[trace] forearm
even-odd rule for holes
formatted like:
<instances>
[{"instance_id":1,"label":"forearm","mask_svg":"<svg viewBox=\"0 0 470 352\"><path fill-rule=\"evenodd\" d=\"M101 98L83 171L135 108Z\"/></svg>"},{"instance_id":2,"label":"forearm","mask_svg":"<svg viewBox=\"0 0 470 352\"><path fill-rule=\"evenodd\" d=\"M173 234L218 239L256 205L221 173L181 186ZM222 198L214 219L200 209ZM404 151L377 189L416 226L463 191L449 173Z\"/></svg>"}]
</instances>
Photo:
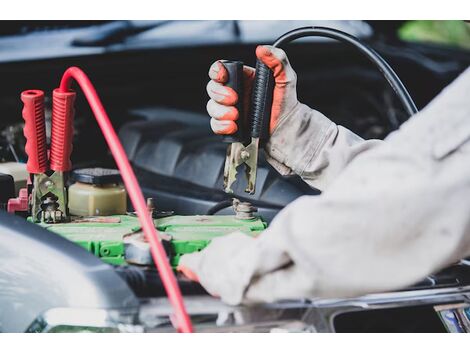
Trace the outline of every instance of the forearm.
<instances>
[{"instance_id":1,"label":"forearm","mask_svg":"<svg viewBox=\"0 0 470 352\"><path fill-rule=\"evenodd\" d=\"M337 125L319 112L299 103L290 114L281 120L272 135L266 147L267 159L276 170L284 175L295 173L302 177L310 186L323 190L327 187L357 155L380 144L380 140L364 140L346 128Z\"/></svg>"},{"instance_id":2,"label":"forearm","mask_svg":"<svg viewBox=\"0 0 470 352\"><path fill-rule=\"evenodd\" d=\"M470 254L470 224L468 220L470 212L470 190L468 186L469 172L461 170L460 165L470 162L469 145L466 154L456 155L442 162L392 153L386 148L361 160L356 160L337 180L332 186L319 197L302 197L287 207L274 219L267 231L257 239L274 253L283 253L290 261L290 268L282 261L277 269L258 277L253 275L244 297L244 302L255 302L304 297L349 297L404 288ZM282 252L274 248L283 248Z\"/></svg>"},{"instance_id":3,"label":"forearm","mask_svg":"<svg viewBox=\"0 0 470 352\"><path fill-rule=\"evenodd\" d=\"M278 269L251 281L245 295L245 301L269 301L284 298L324 296L329 297L343 297L402 288L419 280L470 254L470 186L470 168L464 166L470 164L470 124L468 119L470 108L466 96L470 88L470 69L459 78L422 111L389 136L382 144L356 157L350 165L321 196L300 198L284 209L273 221L269 229L257 239L272 246L276 244L290 260L291 266L283 270L284 263Z\"/></svg>"}]
</instances>

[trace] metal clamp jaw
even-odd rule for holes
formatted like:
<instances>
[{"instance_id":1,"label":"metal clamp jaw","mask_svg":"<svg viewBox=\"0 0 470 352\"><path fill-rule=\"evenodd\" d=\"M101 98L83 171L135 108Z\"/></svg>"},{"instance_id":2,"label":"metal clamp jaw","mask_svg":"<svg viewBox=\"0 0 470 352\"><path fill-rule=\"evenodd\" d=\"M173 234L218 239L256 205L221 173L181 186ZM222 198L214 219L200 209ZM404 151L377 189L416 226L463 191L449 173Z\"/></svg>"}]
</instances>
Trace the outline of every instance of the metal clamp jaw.
<instances>
[{"instance_id":1,"label":"metal clamp jaw","mask_svg":"<svg viewBox=\"0 0 470 352\"><path fill-rule=\"evenodd\" d=\"M53 173L49 176L43 173L34 175L33 183L32 204L32 215L33 221L37 222L54 223L68 221L68 211L67 207L68 201L64 178L64 173L58 171Z\"/></svg>"},{"instance_id":2,"label":"metal clamp jaw","mask_svg":"<svg viewBox=\"0 0 470 352\"><path fill-rule=\"evenodd\" d=\"M224 170L224 191L228 193L234 193L230 186L235 182L237 173L237 168L244 164L245 168L245 174L247 181L247 185L245 192L252 194L255 194L255 189L257 169L258 152L259 144L259 138L252 138L251 143L247 146L239 142L232 143L227 149L227 155Z\"/></svg>"},{"instance_id":3,"label":"metal clamp jaw","mask_svg":"<svg viewBox=\"0 0 470 352\"><path fill-rule=\"evenodd\" d=\"M224 191L228 193L233 193L232 186L236 179L237 170L241 165L245 165L245 174L247 181L247 185L245 192L251 194L255 193L259 148L269 136L269 126L271 110L274 78L272 72L268 67L258 60L256 67L256 72L250 109L247 121L244 120L245 115L243 109L243 104L242 99L238 99L236 107L239 112L239 119L236 121L237 125L237 130L236 134L225 137L225 141L231 143L228 147L224 169ZM238 95L238 97L243 97L243 63L235 61L226 61L222 63L228 71L228 81L226 85L234 90Z\"/></svg>"}]
</instances>

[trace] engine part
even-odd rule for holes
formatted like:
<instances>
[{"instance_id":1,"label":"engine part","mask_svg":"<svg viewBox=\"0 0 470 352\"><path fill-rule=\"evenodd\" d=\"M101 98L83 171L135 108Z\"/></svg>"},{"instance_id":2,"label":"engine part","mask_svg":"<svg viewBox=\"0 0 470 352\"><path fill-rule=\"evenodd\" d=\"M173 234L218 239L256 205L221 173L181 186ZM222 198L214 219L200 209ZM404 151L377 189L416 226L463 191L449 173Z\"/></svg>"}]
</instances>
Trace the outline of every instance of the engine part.
<instances>
[{"instance_id":1,"label":"engine part","mask_svg":"<svg viewBox=\"0 0 470 352\"><path fill-rule=\"evenodd\" d=\"M76 182L68 187L68 207L71 215L82 216L100 216L121 215L126 213L127 207L127 196L118 170L98 168L89 168L87 169L77 169L72 172L71 179Z\"/></svg>"},{"instance_id":2,"label":"engine part","mask_svg":"<svg viewBox=\"0 0 470 352\"><path fill-rule=\"evenodd\" d=\"M0 173L0 210L6 210L9 199L14 197L15 195L15 191L14 180L12 176L7 174Z\"/></svg>"},{"instance_id":3,"label":"engine part","mask_svg":"<svg viewBox=\"0 0 470 352\"><path fill-rule=\"evenodd\" d=\"M243 220L251 220L255 218L254 214L257 210L257 208L252 206L251 203L247 202L241 202L237 199L233 199L232 206L234 210L236 215L234 216L238 219Z\"/></svg>"},{"instance_id":4,"label":"engine part","mask_svg":"<svg viewBox=\"0 0 470 352\"><path fill-rule=\"evenodd\" d=\"M3 162L14 161L18 162L22 161L24 155L23 150L25 142L23 132L23 127L22 123L15 123L6 126L0 132L0 160Z\"/></svg>"},{"instance_id":5,"label":"engine part","mask_svg":"<svg viewBox=\"0 0 470 352\"><path fill-rule=\"evenodd\" d=\"M147 266L127 265L122 265L120 266L114 266L115 270L127 283L139 299L140 298L161 297L165 295L165 291L160 277L155 269ZM190 280L181 275L177 275L178 283L184 296L206 295L207 291L198 283Z\"/></svg>"},{"instance_id":6,"label":"engine part","mask_svg":"<svg viewBox=\"0 0 470 352\"><path fill-rule=\"evenodd\" d=\"M18 195L21 188L26 187L28 178L28 172L26 168L26 164L17 162L5 162L0 164L0 173L11 175L13 177L15 189L15 194Z\"/></svg>"}]
</instances>

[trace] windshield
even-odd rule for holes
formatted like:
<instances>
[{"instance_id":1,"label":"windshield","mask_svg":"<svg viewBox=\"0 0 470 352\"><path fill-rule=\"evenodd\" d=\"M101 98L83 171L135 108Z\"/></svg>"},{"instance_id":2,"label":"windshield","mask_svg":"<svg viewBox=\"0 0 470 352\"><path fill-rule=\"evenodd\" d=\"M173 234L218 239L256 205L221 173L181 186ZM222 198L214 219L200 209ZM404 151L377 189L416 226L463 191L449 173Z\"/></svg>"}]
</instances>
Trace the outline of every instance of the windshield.
<instances>
[{"instance_id":1,"label":"windshield","mask_svg":"<svg viewBox=\"0 0 470 352\"><path fill-rule=\"evenodd\" d=\"M281 34L292 29L304 26L318 26L327 25L352 34L361 38L372 36L372 29L368 24L362 21L111 21L105 22L91 21L72 21L64 23L34 22L3 22L0 32L0 62L8 62L56 58L60 57L90 55L131 50L157 49L161 48L207 46L240 43L248 44L253 43L271 43ZM317 41L326 40L319 38L311 38L306 40Z\"/></svg>"}]
</instances>

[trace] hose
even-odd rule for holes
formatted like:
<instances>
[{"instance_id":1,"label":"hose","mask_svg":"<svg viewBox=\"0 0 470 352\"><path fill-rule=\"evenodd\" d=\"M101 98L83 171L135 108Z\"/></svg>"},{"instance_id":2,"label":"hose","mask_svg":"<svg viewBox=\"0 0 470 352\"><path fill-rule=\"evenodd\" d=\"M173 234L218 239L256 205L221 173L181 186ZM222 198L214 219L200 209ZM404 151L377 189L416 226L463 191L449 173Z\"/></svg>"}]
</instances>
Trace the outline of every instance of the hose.
<instances>
[{"instance_id":1,"label":"hose","mask_svg":"<svg viewBox=\"0 0 470 352\"><path fill-rule=\"evenodd\" d=\"M233 206L233 199L225 199L227 200L223 200L217 203L207 210L206 215L213 215L224 209L228 208Z\"/></svg>"},{"instance_id":2,"label":"hose","mask_svg":"<svg viewBox=\"0 0 470 352\"><path fill-rule=\"evenodd\" d=\"M118 167L132 203L137 214L146 238L149 243L152 256L162 280L164 286L170 302L173 306L175 314L175 320L176 327L179 332L193 332L191 321L185 308L181 292L175 277L167 259L164 249L158 238L157 232L152 219L147 209L146 203L140 187L124 150L95 89L93 85L85 73L80 69L76 67L70 67L63 74L60 84L59 91L64 93L70 91L70 87L73 79L78 83L86 98L108 145Z\"/></svg>"},{"instance_id":3,"label":"hose","mask_svg":"<svg viewBox=\"0 0 470 352\"><path fill-rule=\"evenodd\" d=\"M376 51L353 36L347 33L335 29L323 27L303 27L287 32L277 39L273 45L275 47L279 47L296 39L304 37L325 37L337 40L351 45L357 49L371 61L379 70L392 88L410 117L419 111L409 93L397 75L384 59Z\"/></svg>"},{"instance_id":4,"label":"hose","mask_svg":"<svg viewBox=\"0 0 470 352\"><path fill-rule=\"evenodd\" d=\"M161 278L156 270L152 268L148 268L135 265L128 265L126 266L120 265L114 267L115 272L125 281L135 294L137 297L142 298L160 296L165 293ZM185 296L207 295L207 291L197 282L187 279L179 280L179 287Z\"/></svg>"}]
</instances>

